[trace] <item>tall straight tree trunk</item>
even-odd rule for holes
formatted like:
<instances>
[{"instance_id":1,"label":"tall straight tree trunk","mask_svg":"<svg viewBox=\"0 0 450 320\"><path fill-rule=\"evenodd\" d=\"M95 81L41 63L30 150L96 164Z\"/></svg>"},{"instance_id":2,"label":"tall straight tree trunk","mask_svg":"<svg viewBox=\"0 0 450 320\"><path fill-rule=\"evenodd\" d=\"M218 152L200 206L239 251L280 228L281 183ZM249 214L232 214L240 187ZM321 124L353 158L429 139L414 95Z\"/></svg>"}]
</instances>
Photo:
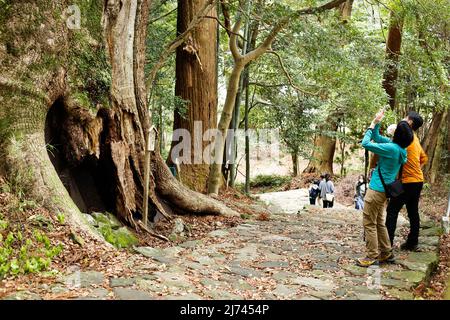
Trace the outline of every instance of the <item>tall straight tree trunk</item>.
<instances>
[{"instance_id":1,"label":"tall straight tree trunk","mask_svg":"<svg viewBox=\"0 0 450 320\"><path fill-rule=\"evenodd\" d=\"M250 177L251 173L250 152L250 147L249 124L249 119L250 103L249 99L250 99L249 77L247 77L245 87L246 92L245 105L244 123L245 129L245 193L250 194Z\"/></svg>"},{"instance_id":2,"label":"tall straight tree trunk","mask_svg":"<svg viewBox=\"0 0 450 320\"><path fill-rule=\"evenodd\" d=\"M388 96L388 102L392 110L395 110L396 106L396 83L398 76L398 64L401 47L402 37L403 18L394 12L391 12L389 29L388 36L386 43L386 68L382 85L386 92Z\"/></svg>"},{"instance_id":3,"label":"tall straight tree trunk","mask_svg":"<svg viewBox=\"0 0 450 320\"><path fill-rule=\"evenodd\" d=\"M299 170L299 159L298 152L292 152L291 155L293 167L293 176L296 177L298 176Z\"/></svg>"},{"instance_id":4,"label":"tall straight tree trunk","mask_svg":"<svg viewBox=\"0 0 450 320\"><path fill-rule=\"evenodd\" d=\"M203 152L209 141L203 141L203 135L206 130L217 128L217 45L217 20L210 18L202 20L192 32L187 41L181 46L177 48L176 57L176 74L175 95L187 102L185 115L180 114L179 110L175 110L174 117L174 130L185 129L191 134L192 141L172 141L172 148L180 143L183 148L191 154L191 163L181 163L181 181L195 191L205 192L209 171L209 164L203 161ZM178 34L184 33L195 14L208 2L205 0L178 0L178 9L177 30ZM216 6L207 14L212 17L217 17ZM168 163L172 164L175 160L169 156ZM198 131L195 131L195 122L197 122Z\"/></svg>"}]
</instances>

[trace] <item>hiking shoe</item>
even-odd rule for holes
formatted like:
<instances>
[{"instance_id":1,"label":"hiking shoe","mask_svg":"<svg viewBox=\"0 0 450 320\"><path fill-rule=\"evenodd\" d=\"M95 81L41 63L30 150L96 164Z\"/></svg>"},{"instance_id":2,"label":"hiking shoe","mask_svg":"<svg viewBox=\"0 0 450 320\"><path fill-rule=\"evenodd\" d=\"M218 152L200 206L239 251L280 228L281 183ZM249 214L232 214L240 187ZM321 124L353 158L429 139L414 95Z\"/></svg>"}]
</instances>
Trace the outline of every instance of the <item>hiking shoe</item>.
<instances>
[{"instance_id":1,"label":"hiking shoe","mask_svg":"<svg viewBox=\"0 0 450 320\"><path fill-rule=\"evenodd\" d=\"M401 251L402 250L407 251L417 251L418 247L417 243L416 245L411 244L407 242L406 242L404 243L400 246Z\"/></svg>"},{"instance_id":2,"label":"hiking shoe","mask_svg":"<svg viewBox=\"0 0 450 320\"><path fill-rule=\"evenodd\" d=\"M391 252L387 253L381 253L378 259L379 263L394 263L395 261L395 257L393 253Z\"/></svg>"},{"instance_id":3,"label":"hiking shoe","mask_svg":"<svg viewBox=\"0 0 450 320\"><path fill-rule=\"evenodd\" d=\"M369 267L373 265L378 265L379 263L380 262L376 259L374 259L367 257L363 257L365 258L361 258L357 259L357 265L361 267Z\"/></svg>"}]
</instances>

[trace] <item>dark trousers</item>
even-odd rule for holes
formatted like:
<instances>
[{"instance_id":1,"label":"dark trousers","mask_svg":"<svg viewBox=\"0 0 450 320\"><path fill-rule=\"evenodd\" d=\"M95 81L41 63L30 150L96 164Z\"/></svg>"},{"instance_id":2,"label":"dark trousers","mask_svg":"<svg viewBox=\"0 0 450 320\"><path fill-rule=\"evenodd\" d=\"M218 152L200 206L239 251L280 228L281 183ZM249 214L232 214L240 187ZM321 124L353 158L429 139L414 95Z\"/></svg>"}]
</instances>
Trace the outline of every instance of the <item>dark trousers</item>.
<instances>
[{"instance_id":1,"label":"dark trousers","mask_svg":"<svg viewBox=\"0 0 450 320\"><path fill-rule=\"evenodd\" d=\"M410 222L410 231L406 242L411 245L418 245L418 240L420 225L420 219L418 209L419 200L421 192L423 186L423 182L419 182L417 183L403 183L404 193L400 196L390 200L387 208L386 225L391 243L393 245L396 227L399 212L405 204Z\"/></svg>"},{"instance_id":2,"label":"dark trousers","mask_svg":"<svg viewBox=\"0 0 450 320\"><path fill-rule=\"evenodd\" d=\"M334 201L331 201L323 200L323 208L332 208L334 203Z\"/></svg>"},{"instance_id":3,"label":"dark trousers","mask_svg":"<svg viewBox=\"0 0 450 320\"><path fill-rule=\"evenodd\" d=\"M315 205L316 203L316 197L313 198L313 197L308 198L310 199L310 205Z\"/></svg>"}]
</instances>

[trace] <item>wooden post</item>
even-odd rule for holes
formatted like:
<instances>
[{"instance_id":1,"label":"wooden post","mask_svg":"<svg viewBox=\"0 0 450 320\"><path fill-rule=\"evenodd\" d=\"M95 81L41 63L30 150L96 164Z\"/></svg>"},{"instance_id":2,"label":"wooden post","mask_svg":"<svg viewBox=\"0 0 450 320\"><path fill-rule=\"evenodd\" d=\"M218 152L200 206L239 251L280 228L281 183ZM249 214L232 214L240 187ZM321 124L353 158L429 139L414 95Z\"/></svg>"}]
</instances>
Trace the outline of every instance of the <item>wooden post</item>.
<instances>
[{"instance_id":1,"label":"wooden post","mask_svg":"<svg viewBox=\"0 0 450 320\"><path fill-rule=\"evenodd\" d=\"M178 158L176 158L175 161L176 170L177 174L177 179L181 184L182 182L181 173L181 169Z\"/></svg>"},{"instance_id":2,"label":"wooden post","mask_svg":"<svg viewBox=\"0 0 450 320\"><path fill-rule=\"evenodd\" d=\"M144 164L144 185L143 208L143 223L146 228L148 224L148 197L149 191L150 169L150 157L151 151L154 151L155 147L155 139L157 135L157 129L153 126L148 130Z\"/></svg>"}]
</instances>

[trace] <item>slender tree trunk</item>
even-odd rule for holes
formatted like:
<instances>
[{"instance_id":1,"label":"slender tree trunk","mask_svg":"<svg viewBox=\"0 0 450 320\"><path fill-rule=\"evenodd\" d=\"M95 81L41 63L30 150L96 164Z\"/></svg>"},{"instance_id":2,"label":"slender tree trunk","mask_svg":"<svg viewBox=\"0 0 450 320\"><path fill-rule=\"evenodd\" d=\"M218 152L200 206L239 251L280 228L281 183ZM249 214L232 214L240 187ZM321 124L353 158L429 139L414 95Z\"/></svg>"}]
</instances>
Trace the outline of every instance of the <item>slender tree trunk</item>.
<instances>
[{"instance_id":1,"label":"slender tree trunk","mask_svg":"<svg viewBox=\"0 0 450 320\"><path fill-rule=\"evenodd\" d=\"M181 178L184 184L194 190L201 192L205 192L209 170L209 164L203 161L203 152L209 143L203 140L204 131L217 128L217 45L211 45L217 43L217 21L211 18L202 20L192 32L185 44L177 48L176 65L176 76L175 95L187 102L185 115L180 114L179 110L175 110L174 117L174 130L185 129L191 134L191 141L173 141L171 150L180 143L184 151L190 153L190 163L181 163ZM178 10L177 31L179 35L186 30L190 22L199 9L205 6L207 0L178 0ZM207 15L217 17L216 6ZM175 160L170 153L168 163L173 164Z\"/></svg>"},{"instance_id":2,"label":"slender tree trunk","mask_svg":"<svg viewBox=\"0 0 450 320\"><path fill-rule=\"evenodd\" d=\"M441 158L443 147L445 135L445 124L448 111L443 111L441 112L435 113L432 122L423 142L423 147L425 152L428 156L428 161L424 168L424 174L427 181L431 183L434 183L441 164Z\"/></svg>"},{"instance_id":3,"label":"slender tree trunk","mask_svg":"<svg viewBox=\"0 0 450 320\"><path fill-rule=\"evenodd\" d=\"M244 92L248 76L248 72L249 64L244 69L243 75L240 79L239 86L237 94L234 108L233 115L230 125L230 129L236 133L239 126L240 120L240 110L242 95ZM235 134L231 142L231 149L230 156L231 154L230 175L230 186L234 187L237 174L237 155L238 151L237 134ZM251 35L257 32L250 29L250 22L251 21L247 20L245 25L244 32L245 39L248 41L244 41L242 48L242 55L245 55L247 52L252 50L251 43ZM246 14L250 16L250 11L252 6L252 2L248 0L247 5Z\"/></svg>"},{"instance_id":4,"label":"slender tree trunk","mask_svg":"<svg viewBox=\"0 0 450 320\"><path fill-rule=\"evenodd\" d=\"M234 132L232 139L230 142L229 148L226 152L229 157L230 161L229 170L230 168L230 181L229 186L233 188L235 184L235 180L237 176L237 151L238 153L237 138L238 140L237 131L240 120L240 107L242 98L242 94L244 87L245 69L244 74L239 81L239 85L232 117L230 124L229 130Z\"/></svg>"},{"instance_id":5,"label":"slender tree trunk","mask_svg":"<svg viewBox=\"0 0 450 320\"><path fill-rule=\"evenodd\" d=\"M299 172L299 159L298 152L292 152L291 155L293 167L293 176L296 177L298 176Z\"/></svg>"},{"instance_id":6,"label":"slender tree trunk","mask_svg":"<svg viewBox=\"0 0 450 320\"><path fill-rule=\"evenodd\" d=\"M215 138L214 143L213 156L208 183L208 193L213 194L218 194L219 189L222 184L223 178L221 174L222 160L223 152L225 145L225 141L229 124L231 121L235 98L238 90L240 76L244 66L242 62L236 63L230 76L225 104L218 126L219 131Z\"/></svg>"},{"instance_id":7,"label":"slender tree trunk","mask_svg":"<svg viewBox=\"0 0 450 320\"><path fill-rule=\"evenodd\" d=\"M245 172L246 172L245 177L245 193L250 194L250 179L251 171L250 173L251 168L250 157L250 147L249 124L250 93L249 78L249 69L247 71L244 84L245 88L245 112L244 117L245 117L244 121L245 131Z\"/></svg>"},{"instance_id":8,"label":"slender tree trunk","mask_svg":"<svg viewBox=\"0 0 450 320\"><path fill-rule=\"evenodd\" d=\"M386 44L386 69L384 75L383 84L382 84L388 96L388 102L392 110L395 110L397 102L396 101L396 83L398 76L398 62L401 48L403 19L394 12L391 12L389 29L388 36Z\"/></svg>"}]
</instances>

